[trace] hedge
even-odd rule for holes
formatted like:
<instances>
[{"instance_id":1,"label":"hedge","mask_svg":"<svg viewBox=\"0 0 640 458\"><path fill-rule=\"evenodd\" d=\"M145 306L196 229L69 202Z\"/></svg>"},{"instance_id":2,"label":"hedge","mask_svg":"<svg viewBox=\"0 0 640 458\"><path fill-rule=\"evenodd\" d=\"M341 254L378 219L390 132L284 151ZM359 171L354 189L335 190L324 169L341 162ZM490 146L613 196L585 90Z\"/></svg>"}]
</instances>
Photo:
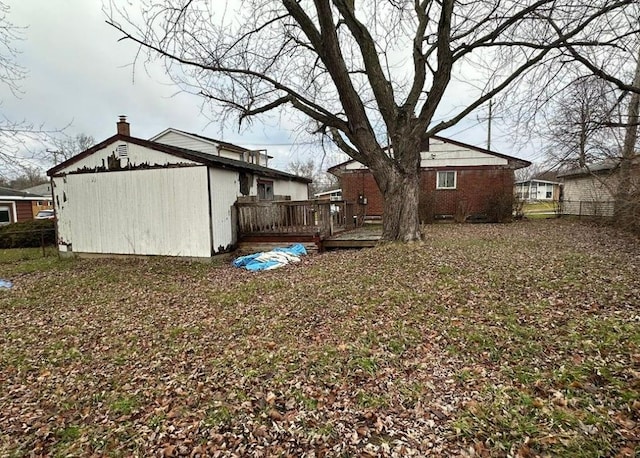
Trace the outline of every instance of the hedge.
<instances>
[{"instance_id":1,"label":"hedge","mask_svg":"<svg viewBox=\"0 0 640 458\"><path fill-rule=\"evenodd\" d=\"M52 219L44 220L33 220L0 226L0 248L14 248L37 247L41 246L43 237L45 245L54 245L56 241L55 238L55 221Z\"/></svg>"}]
</instances>

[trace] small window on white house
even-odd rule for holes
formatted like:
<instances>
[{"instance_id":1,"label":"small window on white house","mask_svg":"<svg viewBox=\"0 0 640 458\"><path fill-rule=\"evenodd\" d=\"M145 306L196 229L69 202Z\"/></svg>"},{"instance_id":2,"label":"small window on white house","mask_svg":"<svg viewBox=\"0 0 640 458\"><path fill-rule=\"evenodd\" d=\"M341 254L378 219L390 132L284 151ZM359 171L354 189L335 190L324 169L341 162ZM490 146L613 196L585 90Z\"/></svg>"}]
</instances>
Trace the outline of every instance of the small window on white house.
<instances>
[{"instance_id":1,"label":"small window on white house","mask_svg":"<svg viewBox=\"0 0 640 458\"><path fill-rule=\"evenodd\" d=\"M273 182L266 180L258 180L257 184L257 188L258 196L259 200L274 200L273 186Z\"/></svg>"},{"instance_id":2,"label":"small window on white house","mask_svg":"<svg viewBox=\"0 0 640 458\"><path fill-rule=\"evenodd\" d=\"M437 171L436 189L456 189L456 171Z\"/></svg>"},{"instance_id":3,"label":"small window on white house","mask_svg":"<svg viewBox=\"0 0 640 458\"><path fill-rule=\"evenodd\" d=\"M0 226L9 224L11 221L10 215L10 211L9 207L3 207L5 206L1 207L0 208Z\"/></svg>"}]
</instances>

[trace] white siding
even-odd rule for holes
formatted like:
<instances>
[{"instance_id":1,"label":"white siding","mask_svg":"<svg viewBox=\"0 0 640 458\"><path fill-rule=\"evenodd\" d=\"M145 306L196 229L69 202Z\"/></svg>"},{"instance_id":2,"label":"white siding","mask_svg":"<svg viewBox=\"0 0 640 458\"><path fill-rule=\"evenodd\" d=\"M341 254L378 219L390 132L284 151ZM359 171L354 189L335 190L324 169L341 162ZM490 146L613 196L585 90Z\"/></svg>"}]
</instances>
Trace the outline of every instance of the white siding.
<instances>
[{"instance_id":1,"label":"white siding","mask_svg":"<svg viewBox=\"0 0 640 458\"><path fill-rule=\"evenodd\" d=\"M66 244L72 244L73 252L92 253L159 255L195 257L210 257L211 251L207 181L207 167L193 167L75 174L54 178L54 197L57 210L59 237Z\"/></svg>"},{"instance_id":2,"label":"white siding","mask_svg":"<svg viewBox=\"0 0 640 458\"><path fill-rule=\"evenodd\" d=\"M245 161L242 153L234 152L226 150L222 148L219 148L219 156L237 160L241 161Z\"/></svg>"},{"instance_id":3,"label":"white siding","mask_svg":"<svg viewBox=\"0 0 640 458\"><path fill-rule=\"evenodd\" d=\"M211 203L212 209L212 229L213 247L215 252L228 249L230 245L235 245L236 241L236 226L234 204L239 194L239 173L234 171L210 168L209 171Z\"/></svg>"},{"instance_id":4,"label":"white siding","mask_svg":"<svg viewBox=\"0 0 640 458\"><path fill-rule=\"evenodd\" d=\"M308 187L306 183L295 181L287 180L283 180L273 179L274 187L274 195L283 195L290 196L292 200L306 200L309 198L308 191Z\"/></svg>"},{"instance_id":5,"label":"white siding","mask_svg":"<svg viewBox=\"0 0 640 458\"><path fill-rule=\"evenodd\" d=\"M184 133L172 131L169 131L153 138L153 141L164 144L181 148L183 148L237 160L244 160L242 153L227 150L219 147L219 145L213 141L209 141L192 136Z\"/></svg>"},{"instance_id":6,"label":"white siding","mask_svg":"<svg viewBox=\"0 0 640 458\"><path fill-rule=\"evenodd\" d=\"M421 167L425 168L434 167L461 166L507 165L509 160L479 151L432 138L429 144L429 151L421 152ZM364 165L356 161L348 163L345 168L348 170L354 170L367 169Z\"/></svg>"},{"instance_id":7,"label":"white siding","mask_svg":"<svg viewBox=\"0 0 640 458\"><path fill-rule=\"evenodd\" d=\"M217 145L198 138L181 133L179 132L169 131L151 139L156 142L168 145L202 152L217 155L218 150Z\"/></svg>"},{"instance_id":8,"label":"white siding","mask_svg":"<svg viewBox=\"0 0 640 458\"><path fill-rule=\"evenodd\" d=\"M515 192L517 197L528 200L547 201L552 201L556 199L558 194L557 187L560 185L543 181L532 180L527 182L515 183Z\"/></svg>"},{"instance_id":9,"label":"white siding","mask_svg":"<svg viewBox=\"0 0 640 458\"><path fill-rule=\"evenodd\" d=\"M613 216L614 208L614 198L612 193L617 185L617 180L613 177L584 176L582 177L566 177L563 190L563 204L562 206L564 214L588 216Z\"/></svg>"},{"instance_id":10,"label":"white siding","mask_svg":"<svg viewBox=\"0 0 640 458\"><path fill-rule=\"evenodd\" d=\"M120 167L126 167L127 165L136 166L143 164L154 165L181 164L196 164L196 162L181 158L168 154L131 143L121 141L117 141L104 148L66 167L57 173L66 173L76 171L82 169L93 169L97 167L102 167L107 168L109 156L118 157L118 153L115 149L120 145L127 145L127 157L120 158Z\"/></svg>"},{"instance_id":11,"label":"white siding","mask_svg":"<svg viewBox=\"0 0 640 458\"><path fill-rule=\"evenodd\" d=\"M508 159L495 156L490 154L434 139L430 139L429 147L430 151L421 153L421 167L469 166L498 165L508 165Z\"/></svg>"}]
</instances>

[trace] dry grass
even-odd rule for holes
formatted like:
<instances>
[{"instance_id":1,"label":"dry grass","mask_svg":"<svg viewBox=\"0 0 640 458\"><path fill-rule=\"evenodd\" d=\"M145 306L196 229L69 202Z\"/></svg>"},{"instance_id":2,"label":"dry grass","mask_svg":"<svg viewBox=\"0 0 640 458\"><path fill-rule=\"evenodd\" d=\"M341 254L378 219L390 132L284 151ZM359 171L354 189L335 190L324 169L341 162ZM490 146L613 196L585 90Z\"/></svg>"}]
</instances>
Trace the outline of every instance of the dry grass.
<instances>
[{"instance_id":1,"label":"dry grass","mask_svg":"<svg viewBox=\"0 0 640 458\"><path fill-rule=\"evenodd\" d=\"M637 240L608 229L558 221L545 221L500 225L428 226L426 243L408 245L389 244L374 249L316 255L290 267L253 275L224 265L189 264L170 259L62 261L26 253L0 252L0 277L12 279L16 288L0 292L0 456L44 455L287 456L501 456L632 456L639 445L640 397L640 250Z\"/></svg>"}]
</instances>

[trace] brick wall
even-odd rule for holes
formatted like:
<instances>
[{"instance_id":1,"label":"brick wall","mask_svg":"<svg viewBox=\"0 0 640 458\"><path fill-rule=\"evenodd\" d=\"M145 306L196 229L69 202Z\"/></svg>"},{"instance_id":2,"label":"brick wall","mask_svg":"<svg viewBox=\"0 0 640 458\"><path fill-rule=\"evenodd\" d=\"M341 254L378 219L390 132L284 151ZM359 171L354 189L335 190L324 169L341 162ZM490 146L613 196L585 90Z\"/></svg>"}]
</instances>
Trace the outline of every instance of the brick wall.
<instances>
[{"instance_id":1,"label":"brick wall","mask_svg":"<svg viewBox=\"0 0 640 458\"><path fill-rule=\"evenodd\" d=\"M433 215L453 215L460 214L465 215L486 214L497 201L509 202L513 195L514 175L513 170L504 168L486 167L452 167L435 170L423 170L422 174L421 195L422 205L428 207L426 213ZM382 196L372 174L367 171L352 171L344 173L341 179L341 185L344 199L348 201L357 202L360 195L367 197L366 216L382 216L383 209ZM438 170L457 172L456 189L452 190L444 189L436 189L436 175Z\"/></svg>"},{"instance_id":2,"label":"brick wall","mask_svg":"<svg viewBox=\"0 0 640 458\"><path fill-rule=\"evenodd\" d=\"M21 222L31 220L35 218L32 211L32 205L31 201L16 201L17 222Z\"/></svg>"}]
</instances>

